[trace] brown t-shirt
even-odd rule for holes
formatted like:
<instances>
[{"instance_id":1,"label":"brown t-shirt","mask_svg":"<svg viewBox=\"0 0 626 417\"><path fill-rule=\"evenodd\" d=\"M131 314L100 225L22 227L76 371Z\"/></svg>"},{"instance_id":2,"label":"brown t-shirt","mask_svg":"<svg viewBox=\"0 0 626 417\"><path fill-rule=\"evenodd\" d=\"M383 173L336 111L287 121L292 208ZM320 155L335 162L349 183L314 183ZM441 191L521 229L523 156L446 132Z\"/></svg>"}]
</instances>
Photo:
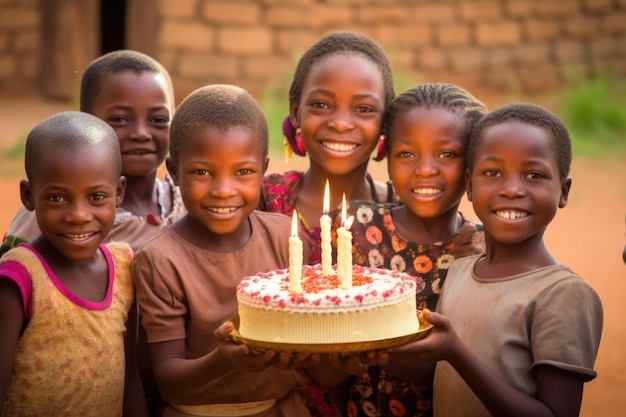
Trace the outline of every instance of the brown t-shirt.
<instances>
[{"instance_id":1,"label":"brown t-shirt","mask_svg":"<svg viewBox=\"0 0 626 417\"><path fill-rule=\"evenodd\" d=\"M228 316L237 311L236 287L244 276L288 266L288 240L291 230L291 220L282 214L255 212L249 216L252 230L252 237L241 249L230 253L219 253L207 251L194 246L168 227L147 241L136 254L133 264L137 282L137 294L143 325L146 329L149 343L186 339L187 358L196 358L208 354L217 347L214 332ZM295 390L299 382L297 373L270 368L258 373L251 373L234 368L231 372L211 382L203 393L180 392L166 399L173 404L211 404L240 403L276 399L280 400L265 416L307 416L308 412ZM168 409L168 415L185 415L176 413Z\"/></svg>"}]
</instances>

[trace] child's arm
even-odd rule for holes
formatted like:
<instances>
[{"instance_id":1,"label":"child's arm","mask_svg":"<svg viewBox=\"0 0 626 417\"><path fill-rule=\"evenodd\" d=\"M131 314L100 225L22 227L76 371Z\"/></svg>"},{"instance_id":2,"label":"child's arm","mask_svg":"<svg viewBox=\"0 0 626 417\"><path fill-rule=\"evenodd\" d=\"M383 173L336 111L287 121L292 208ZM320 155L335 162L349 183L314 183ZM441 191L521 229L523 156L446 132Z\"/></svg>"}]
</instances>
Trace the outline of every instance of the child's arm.
<instances>
[{"instance_id":1,"label":"child's arm","mask_svg":"<svg viewBox=\"0 0 626 417\"><path fill-rule=\"evenodd\" d=\"M22 296L18 287L13 281L4 277L0 276L0 340L3 340L0 344L0 410L2 410L5 401L13 367L15 353L23 326L25 321Z\"/></svg>"},{"instance_id":2,"label":"child's arm","mask_svg":"<svg viewBox=\"0 0 626 417\"><path fill-rule=\"evenodd\" d=\"M391 355L400 357L409 362L424 363L446 360L450 363L494 417L502 416L567 417L577 417L579 414L583 390L583 379L574 373L564 371L552 366L542 365L537 368L538 391L536 399L514 388L494 374L464 343L457 335L446 317L424 309L425 318L436 327L427 338L391 350Z\"/></svg>"},{"instance_id":3,"label":"child's arm","mask_svg":"<svg viewBox=\"0 0 626 417\"><path fill-rule=\"evenodd\" d=\"M123 416L141 416L148 417L149 415L145 396L141 379L139 375L137 360L138 320L137 306L134 302L129 312L126 326L127 330L125 336L125 355L126 359L124 399L124 405Z\"/></svg>"},{"instance_id":4,"label":"child's arm","mask_svg":"<svg viewBox=\"0 0 626 417\"><path fill-rule=\"evenodd\" d=\"M235 344L229 340L228 336L234 328L232 323L226 322L216 330L214 334L218 343L218 347L206 355L198 358L187 358L184 339L149 344L153 365L154 373L164 397L173 396L181 392L193 393L206 391L206 385L236 368L241 368L253 372L258 372L270 366L274 366L283 369L292 369L300 365L305 358L271 350L257 352L244 345Z\"/></svg>"}]
</instances>

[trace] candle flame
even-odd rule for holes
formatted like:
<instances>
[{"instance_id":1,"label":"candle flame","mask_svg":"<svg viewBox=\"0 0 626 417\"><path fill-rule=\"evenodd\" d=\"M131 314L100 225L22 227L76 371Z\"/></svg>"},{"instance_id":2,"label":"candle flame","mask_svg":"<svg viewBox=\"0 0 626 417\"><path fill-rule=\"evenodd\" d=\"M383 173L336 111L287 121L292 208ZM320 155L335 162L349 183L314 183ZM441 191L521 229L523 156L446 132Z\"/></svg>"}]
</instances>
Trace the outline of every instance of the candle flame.
<instances>
[{"instance_id":1,"label":"candle flame","mask_svg":"<svg viewBox=\"0 0 626 417\"><path fill-rule=\"evenodd\" d=\"M325 185L324 195L323 200L323 214L328 214L330 209L329 185L329 182L327 178Z\"/></svg>"},{"instance_id":2,"label":"candle flame","mask_svg":"<svg viewBox=\"0 0 626 417\"><path fill-rule=\"evenodd\" d=\"M291 236L298 236L298 221L297 210L294 209L292 217L292 223L291 232Z\"/></svg>"},{"instance_id":3,"label":"candle flame","mask_svg":"<svg viewBox=\"0 0 626 417\"><path fill-rule=\"evenodd\" d=\"M341 225L343 226L345 225L346 215L346 200L345 193L343 193L341 211Z\"/></svg>"},{"instance_id":4,"label":"candle flame","mask_svg":"<svg viewBox=\"0 0 626 417\"><path fill-rule=\"evenodd\" d=\"M348 230L350 229L352 224L353 224L354 218L354 216L351 216L346 220L345 225L346 230Z\"/></svg>"}]
</instances>

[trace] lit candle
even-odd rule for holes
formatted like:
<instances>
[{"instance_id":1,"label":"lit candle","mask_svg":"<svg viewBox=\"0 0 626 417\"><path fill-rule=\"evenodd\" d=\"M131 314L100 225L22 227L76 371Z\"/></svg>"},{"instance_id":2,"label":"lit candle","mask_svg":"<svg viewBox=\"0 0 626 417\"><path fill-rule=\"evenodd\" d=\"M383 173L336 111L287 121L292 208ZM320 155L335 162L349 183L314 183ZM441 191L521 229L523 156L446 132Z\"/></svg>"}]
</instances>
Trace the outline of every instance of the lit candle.
<instances>
[{"instance_id":1,"label":"lit candle","mask_svg":"<svg viewBox=\"0 0 626 417\"><path fill-rule=\"evenodd\" d=\"M301 240L298 235L298 220L297 211L294 209L292 220L291 236L289 238L289 291L292 293L299 294L303 292L301 283L302 273L303 251L303 245Z\"/></svg>"},{"instance_id":2,"label":"lit candle","mask_svg":"<svg viewBox=\"0 0 626 417\"><path fill-rule=\"evenodd\" d=\"M329 187L329 182L326 180L323 203L323 214L320 219L321 237L321 258L322 274L325 276L331 275L332 269L331 233L331 217L328 215L330 206Z\"/></svg>"},{"instance_id":3,"label":"lit candle","mask_svg":"<svg viewBox=\"0 0 626 417\"><path fill-rule=\"evenodd\" d=\"M341 226L337 230L337 272L341 285L341 289L350 289L352 286L352 234L349 230L353 221L353 217L346 219L346 202L345 195L344 193L342 203L342 209Z\"/></svg>"}]
</instances>

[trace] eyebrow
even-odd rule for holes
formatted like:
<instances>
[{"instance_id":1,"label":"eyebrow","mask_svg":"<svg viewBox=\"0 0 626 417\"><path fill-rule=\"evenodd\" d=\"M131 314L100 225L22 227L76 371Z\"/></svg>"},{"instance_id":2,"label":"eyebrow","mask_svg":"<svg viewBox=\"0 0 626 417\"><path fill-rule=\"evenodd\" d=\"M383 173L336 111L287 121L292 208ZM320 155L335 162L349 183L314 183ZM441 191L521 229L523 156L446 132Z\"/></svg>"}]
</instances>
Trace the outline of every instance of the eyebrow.
<instances>
[{"instance_id":1,"label":"eyebrow","mask_svg":"<svg viewBox=\"0 0 626 417\"><path fill-rule=\"evenodd\" d=\"M354 97L358 99L372 99L380 103L381 100L374 94L368 93L365 93L361 94L357 94L352 97ZM321 88L315 88L311 90L311 91L308 95L312 93L319 93L335 97L337 95L333 91Z\"/></svg>"}]
</instances>

